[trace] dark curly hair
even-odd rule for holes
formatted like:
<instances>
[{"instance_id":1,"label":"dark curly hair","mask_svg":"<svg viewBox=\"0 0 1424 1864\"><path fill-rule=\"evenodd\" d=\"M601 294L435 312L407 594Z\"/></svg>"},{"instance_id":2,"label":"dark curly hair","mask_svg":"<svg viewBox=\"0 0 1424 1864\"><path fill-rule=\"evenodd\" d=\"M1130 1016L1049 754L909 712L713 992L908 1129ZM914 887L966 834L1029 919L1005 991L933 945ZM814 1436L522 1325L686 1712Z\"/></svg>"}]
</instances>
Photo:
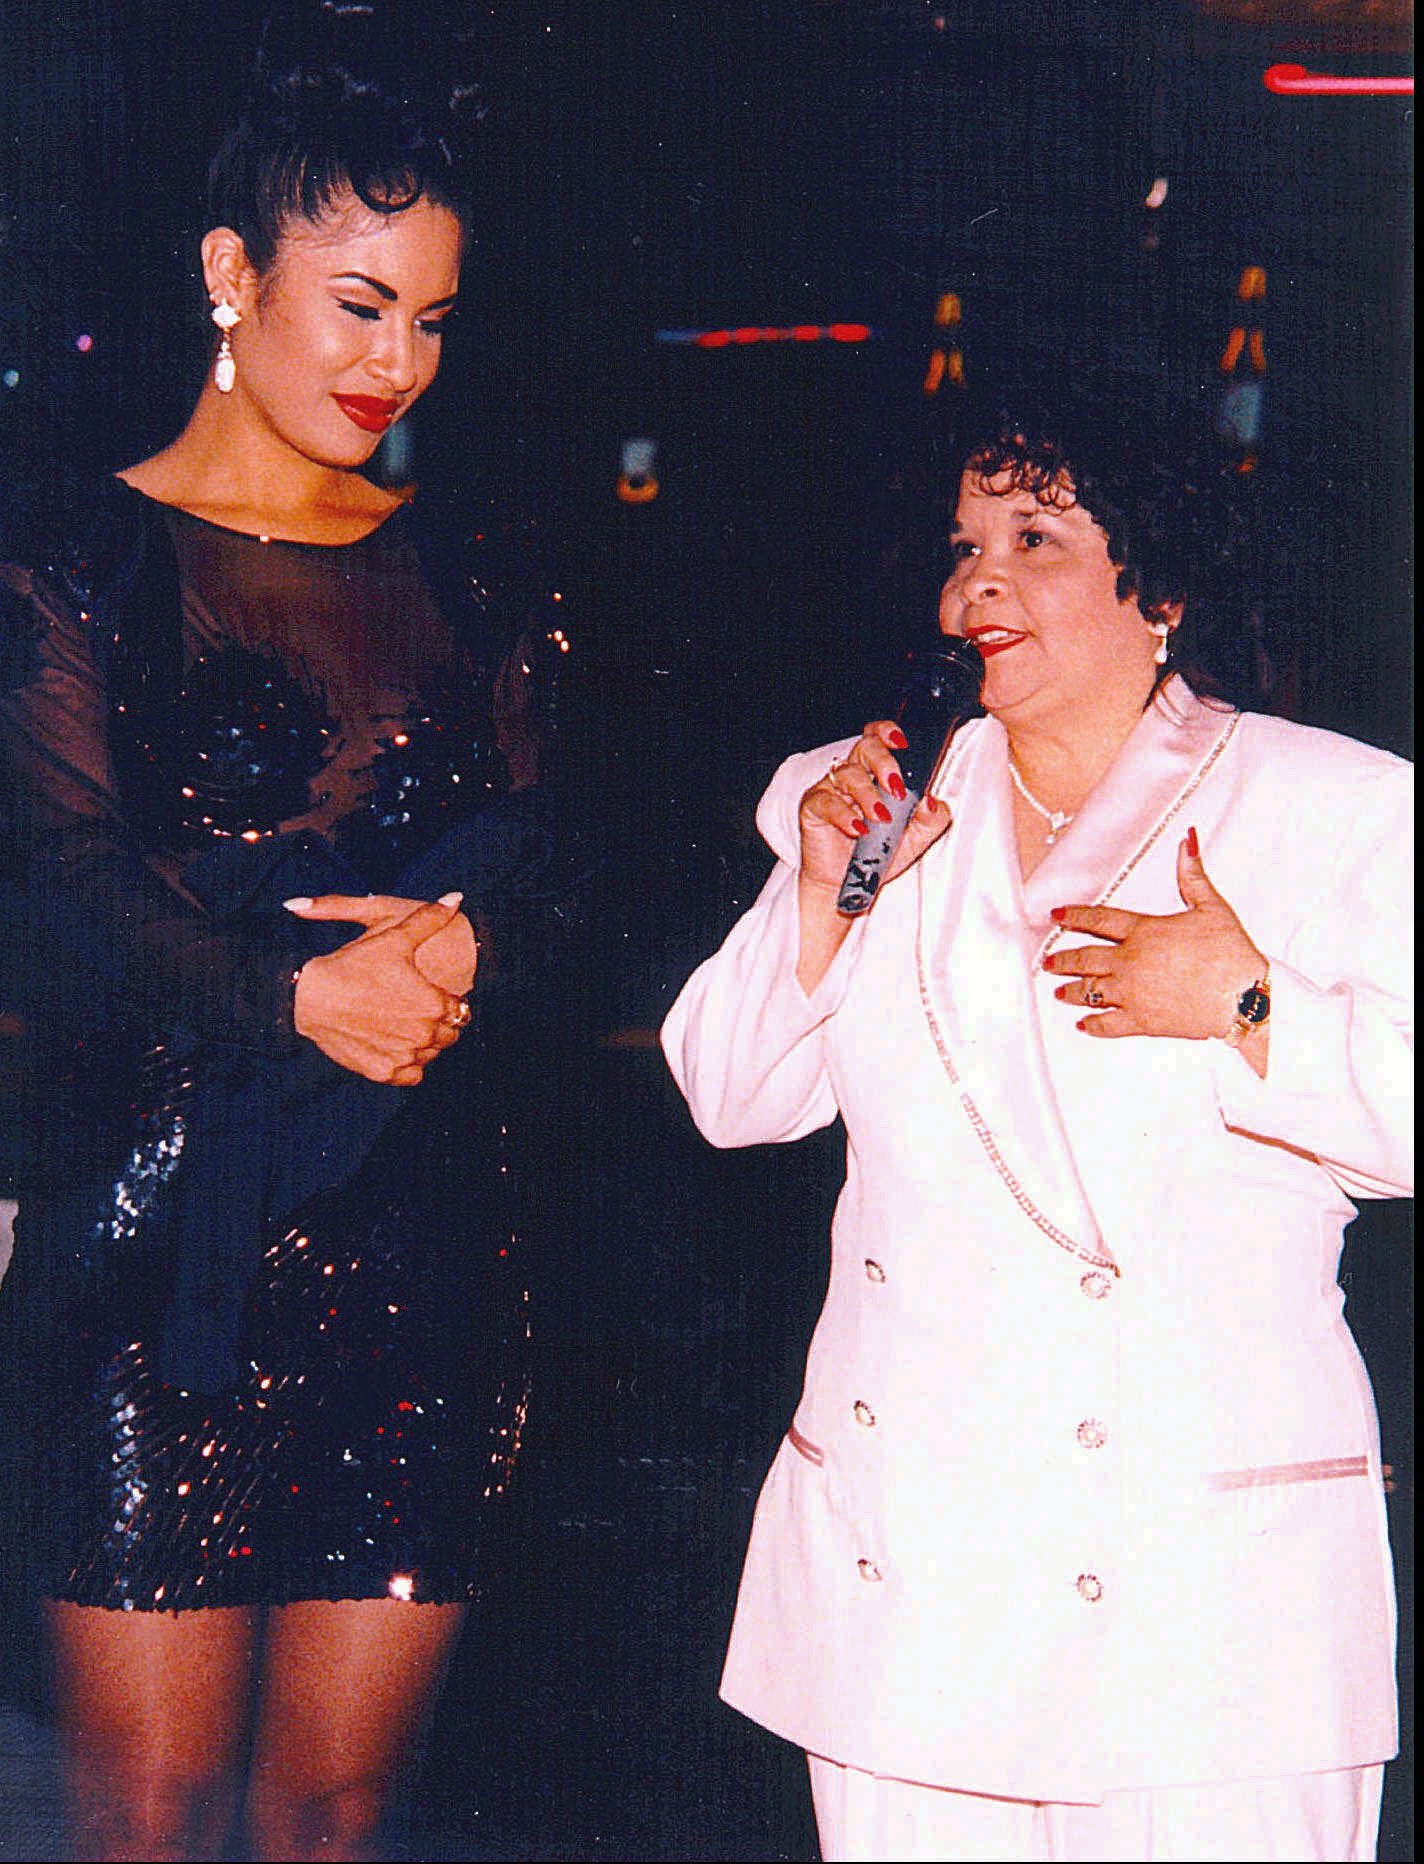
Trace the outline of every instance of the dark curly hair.
<instances>
[{"instance_id":1,"label":"dark curly hair","mask_svg":"<svg viewBox=\"0 0 1424 1864\"><path fill-rule=\"evenodd\" d=\"M944 470L986 482L1003 480L1048 505L1077 502L1105 531L1120 600L1134 597L1149 620L1182 603L1182 623L1169 638L1169 659L1161 678L1176 670L1199 692L1241 704L1259 703L1264 685L1258 611L1252 608L1249 540L1238 464L1216 438L1204 409L1169 398L1157 383L1123 370L1057 385L1040 373L1024 369L1009 387L1000 379L965 398L938 450Z\"/></svg>"},{"instance_id":2,"label":"dark curly hair","mask_svg":"<svg viewBox=\"0 0 1424 1864\"><path fill-rule=\"evenodd\" d=\"M453 213L469 236L475 187L473 129L482 112L472 73L454 68L470 60L469 32L461 30L455 9L432 0L385 0L384 4L344 4L339 0L290 0L269 12L238 120L211 161L208 179L209 224L230 226L242 236L249 260L260 275L270 273L285 227L295 218L317 221L352 193L374 213L396 214L425 199Z\"/></svg>"}]
</instances>

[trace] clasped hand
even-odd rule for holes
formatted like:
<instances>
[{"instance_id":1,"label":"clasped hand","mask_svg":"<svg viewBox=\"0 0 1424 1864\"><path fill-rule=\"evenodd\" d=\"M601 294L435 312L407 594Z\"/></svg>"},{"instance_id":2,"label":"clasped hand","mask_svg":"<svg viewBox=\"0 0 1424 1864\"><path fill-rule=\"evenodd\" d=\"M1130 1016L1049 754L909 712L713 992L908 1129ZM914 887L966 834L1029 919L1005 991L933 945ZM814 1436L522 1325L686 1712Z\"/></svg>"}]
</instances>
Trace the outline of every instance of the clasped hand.
<instances>
[{"instance_id":1,"label":"clasped hand","mask_svg":"<svg viewBox=\"0 0 1424 1864\"><path fill-rule=\"evenodd\" d=\"M1239 995L1266 970L1266 960L1250 939L1233 910L1209 880L1192 830L1178 848L1177 882L1185 910L1171 915L1147 915L1104 906L1070 905L1054 909L1053 918L1068 930L1091 934L1107 944L1061 948L1044 958L1044 969L1070 978L1054 992L1060 1000L1090 1009L1078 1026L1086 1033L1102 1037L1144 1035L1199 1039L1224 1036L1230 1028Z\"/></svg>"},{"instance_id":2,"label":"clasped hand","mask_svg":"<svg viewBox=\"0 0 1424 1864\"><path fill-rule=\"evenodd\" d=\"M421 1081L426 1065L458 1039L469 1013L463 998L473 984L478 950L469 919L459 910L461 895L450 894L433 903L387 896L324 896L287 902L288 909L302 919L351 923L366 928L336 951L310 959L299 972L293 1001L296 1030L342 1067L384 1085L413 1086Z\"/></svg>"}]
</instances>

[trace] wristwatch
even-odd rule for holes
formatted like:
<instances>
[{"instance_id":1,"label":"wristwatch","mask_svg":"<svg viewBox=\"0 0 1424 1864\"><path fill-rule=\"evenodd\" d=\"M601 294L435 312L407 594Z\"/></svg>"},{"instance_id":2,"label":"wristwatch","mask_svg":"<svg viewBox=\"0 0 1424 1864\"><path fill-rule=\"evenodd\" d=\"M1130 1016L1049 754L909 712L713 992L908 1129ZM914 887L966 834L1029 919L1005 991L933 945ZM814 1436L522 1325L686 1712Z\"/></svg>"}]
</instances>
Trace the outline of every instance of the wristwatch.
<instances>
[{"instance_id":1,"label":"wristwatch","mask_svg":"<svg viewBox=\"0 0 1424 1864\"><path fill-rule=\"evenodd\" d=\"M1232 1024L1224 1038L1228 1046L1237 1047L1253 1029L1265 1024L1269 1017L1271 1004L1269 974L1269 968L1253 984L1243 991L1238 999Z\"/></svg>"}]
</instances>

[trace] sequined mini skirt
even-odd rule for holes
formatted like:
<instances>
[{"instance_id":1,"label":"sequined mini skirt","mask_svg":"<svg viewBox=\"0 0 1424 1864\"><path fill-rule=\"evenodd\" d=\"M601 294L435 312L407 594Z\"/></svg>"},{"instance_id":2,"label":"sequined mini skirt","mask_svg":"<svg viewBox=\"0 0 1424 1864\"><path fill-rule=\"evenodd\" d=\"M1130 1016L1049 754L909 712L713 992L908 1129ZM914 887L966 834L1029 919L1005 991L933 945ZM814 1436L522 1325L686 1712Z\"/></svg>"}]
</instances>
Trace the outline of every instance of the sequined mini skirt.
<instances>
[{"instance_id":1,"label":"sequined mini skirt","mask_svg":"<svg viewBox=\"0 0 1424 1864\"><path fill-rule=\"evenodd\" d=\"M66 1513L39 1588L48 1597L118 1610L163 1610L380 1597L426 1602L464 1601L477 1596L489 1506L504 1489L516 1458L526 1399L521 1336L528 1338L523 1299L501 1247L474 1277L466 1255L452 1284L451 1253L409 1200L387 1199L372 1220L368 1188L317 1198L270 1239L244 1316L240 1380L220 1398L186 1391L158 1379L142 1337L116 1342L76 1404L65 1479L55 1487Z\"/></svg>"}]
</instances>

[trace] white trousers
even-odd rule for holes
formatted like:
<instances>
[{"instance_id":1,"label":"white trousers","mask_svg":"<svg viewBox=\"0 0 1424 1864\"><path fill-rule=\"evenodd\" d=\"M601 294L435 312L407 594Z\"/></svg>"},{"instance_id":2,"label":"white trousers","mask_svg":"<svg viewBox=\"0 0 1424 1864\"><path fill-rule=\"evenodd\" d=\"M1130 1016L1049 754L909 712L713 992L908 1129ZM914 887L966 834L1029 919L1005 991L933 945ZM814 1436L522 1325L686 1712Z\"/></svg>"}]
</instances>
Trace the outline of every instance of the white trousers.
<instances>
[{"instance_id":1,"label":"white trousers","mask_svg":"<svg viewBox=\"0 0 1424 1864\"><path fill-rule=\"evenodd\" d=\"M1259 1864L1355 1864L1376 1858L1383 1766L1265 1779L1110 1793L1100 1806L998 1799L874 1775L808 1754L821 1855L826 1864Z\"/></svg>"}]
</instances>

